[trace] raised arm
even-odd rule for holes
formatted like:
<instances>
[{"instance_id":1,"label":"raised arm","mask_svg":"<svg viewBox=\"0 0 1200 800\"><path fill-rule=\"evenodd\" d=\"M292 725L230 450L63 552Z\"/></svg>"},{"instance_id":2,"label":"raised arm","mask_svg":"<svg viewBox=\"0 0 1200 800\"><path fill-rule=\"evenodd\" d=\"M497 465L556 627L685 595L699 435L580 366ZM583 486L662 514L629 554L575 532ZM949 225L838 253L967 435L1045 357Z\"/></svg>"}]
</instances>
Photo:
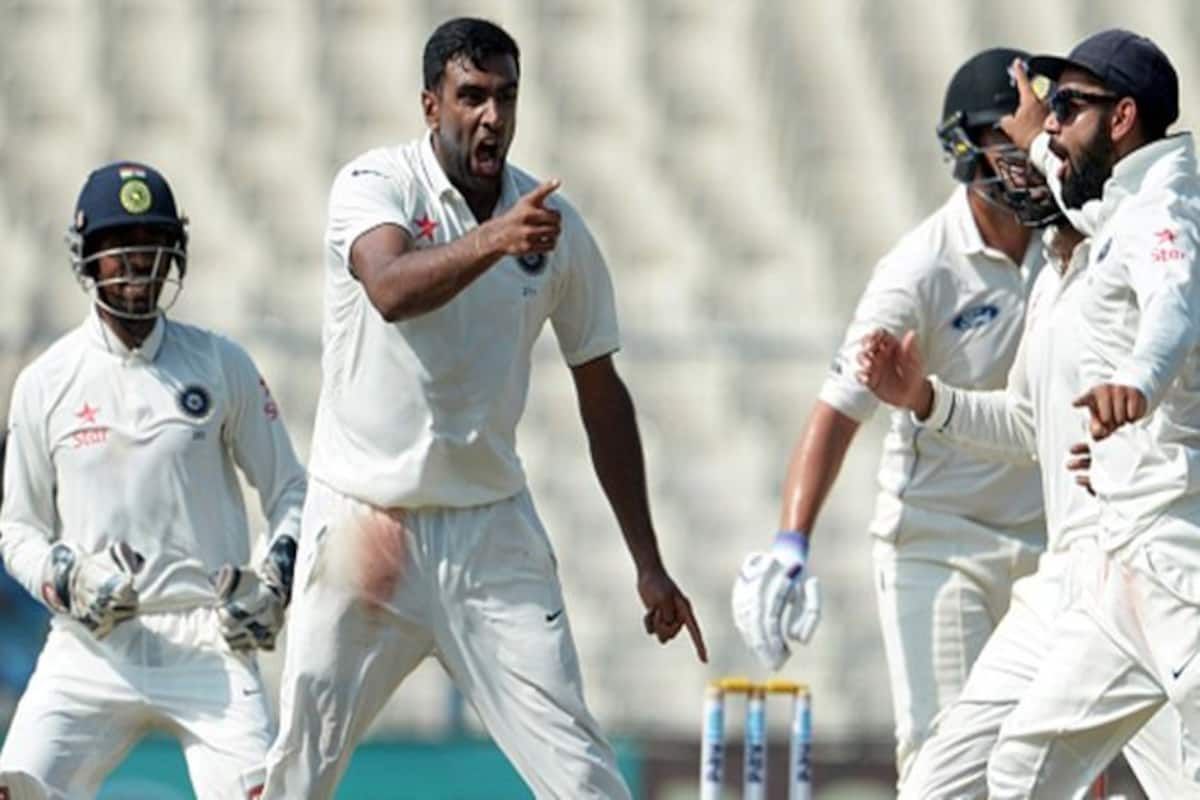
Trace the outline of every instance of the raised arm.
<instances>
[{"instance_id":1,"label":"raised arm","mask_svg":"<svg viewBox=\"0 0 1200 800\"><path fill-rule=\"evenodd\" d=\"M424 314L445 305L502 257L549 253L555 248L561 228L560 211L546 206L546 200L559 186L558 181L547 181L526 194L504 213L483 223L464 236L444 244L418 249L411 233L397 224L381 224L364 232L353 241L350 251L350 268L363 286L371 303L386 321L393 322Z\"/></svg>"},{"instance_id":2,"label":"raised arm","mask_svg":"<svg viewBox=\"0 0 1200 800\"><path fill-rule=\"evenodd\" d=\"M967 390L943 384L934 376L927 375L916 336L910 331L900 340L881 329L866 336L859 357L858 379L884 402L909 411L917 422L986 458L1024 463L1036 457L1036 442L1032 412L1032 399L1025 366L1025 340L1023 336L1009 374L1006 389L993 391Z\"/></svg>"}]
</instances>

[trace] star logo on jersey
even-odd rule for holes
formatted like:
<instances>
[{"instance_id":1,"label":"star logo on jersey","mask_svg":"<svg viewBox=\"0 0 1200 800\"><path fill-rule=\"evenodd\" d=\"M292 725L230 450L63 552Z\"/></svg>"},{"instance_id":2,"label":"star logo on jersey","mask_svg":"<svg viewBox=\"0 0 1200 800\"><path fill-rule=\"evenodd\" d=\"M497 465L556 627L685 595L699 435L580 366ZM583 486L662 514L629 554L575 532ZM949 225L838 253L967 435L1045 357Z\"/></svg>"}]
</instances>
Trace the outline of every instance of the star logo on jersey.
<instances>
[{"instance_id":1,"label":"star logo on jersey","mask_svg":"<svg viewBox=\"0 0 1200 800\"><path fill-rule=\"evenodd\" d=\"M85 401L81 409L75 413L75 416L82 421L90 425L96 424L96 419L99 409L91 406Z\"/></svg>"},{"instance_id":2,"label":"star logo on jersey","mask_svg":"<svg viewBox=\"0 0 1200 800\"><path fill-rule=\"evenodd\" d=\"M427 238L432 242L434 239L434 232L439 223L424 213L420 218L416 218L412 221L419 231L417 239Z\"/></svg>"},{"instance_id":3,"label":"star logo on jersey","mask_svg":"<svg viewBox=\"0 0 1200 800\"><path fill-rule=\"evenodd\" d=\"M1159 245L1173 244L1176 240L1177 234L1168 227L1154 233Z\"/></svg>"}]
</instances>

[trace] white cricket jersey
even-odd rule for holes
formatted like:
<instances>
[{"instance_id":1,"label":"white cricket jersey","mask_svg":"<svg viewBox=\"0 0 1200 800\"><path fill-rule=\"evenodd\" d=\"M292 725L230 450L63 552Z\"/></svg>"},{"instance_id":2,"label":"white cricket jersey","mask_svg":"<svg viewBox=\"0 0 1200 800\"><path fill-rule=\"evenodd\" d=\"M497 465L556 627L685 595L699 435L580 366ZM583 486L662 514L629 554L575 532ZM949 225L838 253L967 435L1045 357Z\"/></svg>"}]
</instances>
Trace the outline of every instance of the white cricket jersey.
<instances>
[{"instance_id":1,"label":"white cricket jersey","mask_svg":"<svg viewBox=\"0 0 1200 800\"><path fill-rule=\"evenodd\" d=\"M876 409L879 401L855 378L861 337L881 327L898 336L915 329L928 370L954 385L977 389L1002 389L1021 338L1028 290L1044 262L1040 244L1034 236L1020 266L983 242L969 206L966 187L959 187L942 207L902 239L878 264L860 301L841 348L820 393L821 400L855 420L866 420ZM891 536L896 530L904 506L972 519L982 525L1007 528L1034 524L1043 517L1038 469L1032 462L1019 464L971 453L925 431L904 411L894 410L884 446L878 478L881 489L870 531L880 536Z\"/></svg>"},{"instance_id":2,"label":"white cricket jersey","mask_svg":"<svg viewBox=\"0 0 1200 800\"><path fill-rule=\"evenodd\" d=\"M1102 192L1088 273L1088 288L1081 302L1082 334L1086 343L1080 365L1084 388L1107 382L1134 387L1148 399L1148 417L1092 445L1092 483L1101 502L1101 531L1107 548L1115 548L1150 528L1173 528L1173 518L1185 518L1200 524L1200 497L1190 477L1200 443L1200 184L1191 135L1185 133L1145 145L1118 161Z\"/></svg>"},{"instance_id":3,"label":"white cricket jersey","mask_svg":"<svg viewBox=\"0 0 1200 800\"><path fill-rule=\"evenodd\" d=\"M250 537L242 493L234 467L238 466L258 492L272 538L286 534L297 538L306 480L267 386L244 350L231 341L203 329L160 318L140 348L129 351L93 310L81 326L65 335L21 372L13 389L0 523L0 548L8 571L40 599L44 564L52 543L62 540L86 554L101 552L110 542L125 540L147 559L135 582L142 610L155 611L213 605L217 599L208 576L225 563L246 564L250 555Z\"/></svg>"},{"instance_id":4,"label":"white cricket jersey","mask_svg":"<svg viewBox=\"0 0 1200 800\"><path fill-rule=\"evenodd\" d=\"M617 350L619 343L612 284L603 256L578 213L556 193L547 203L562 212L562 235L549 256L503 257L443 307L391 324L378 313L348 267L351 248L358 236L379 225L394 224L408 231L418 249L445 245L478 225L467 203L443 172L427 135L406 145L372 150L348 163L337 175L331 191L327 232L323 332L323 378L310 458L312 475L343 493L380 507L471 506L511 497L525 486L525 476L515 449L515 428L526 404L532 345L549 318L566 362L573 367ZM538 185L534 176L507 164L496 216Z\"/></svg>"},{"instance_id":5,"label":"white cricket jersey","mask_svg":"<svg viewBox=\"0 0 1200 800\"><path fill-rule=\"evenodd\" d=\"M924 425L961 443L1019 461L1035 457L1040 463L1047 527L1047 551L1064 552L1081 537L1095 537L1099 506L1065 466L1070 446L1087 440L1085 412L1072 406L1072 402L1082 391L1078 366L1083 347L1080 328L1079 301L1086 288L1086 269L1090 242L1086 239L1075 248L1068 265L1056 263L1047 245L1047 267L1042 270L1030 295L1025 332L1010 372L1006 389L982 392L965 390L935 380L934 406ZM1047 231L1045 239L1048 245L1053 232Z\"/></svg>"}]
</instances>

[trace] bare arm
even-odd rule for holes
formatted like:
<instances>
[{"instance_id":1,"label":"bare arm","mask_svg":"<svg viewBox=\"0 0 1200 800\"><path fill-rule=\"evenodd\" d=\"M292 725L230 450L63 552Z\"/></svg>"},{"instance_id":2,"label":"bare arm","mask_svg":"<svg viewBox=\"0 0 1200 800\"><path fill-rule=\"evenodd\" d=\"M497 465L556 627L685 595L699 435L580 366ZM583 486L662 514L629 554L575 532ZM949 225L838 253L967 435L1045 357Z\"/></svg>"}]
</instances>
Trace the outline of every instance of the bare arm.
<instances>
[{"instance_id":1,"label":"bare arm","mask_svg":"<svg viewBox=\"0 0 1200 800\"><path fill-rule=\"evenodd\" d=\"M464 236L442 245L417 249L411 235L396 224L379 225L358 237L351 246L350 263L354 275L361 281L372 304L386 321L393 322L421 315L445 305L503 256L551 252L562 228L559 211L544 206L545 199L560 186L557 181L548 181L524 196L505 213L487 221Z\"/></svg>"},{"instance_id":2,"label":"bare arm","mask_svg":"<svg viewBox=\"0 0 1200 800\"><path fill-rule=\"evenodd\" d=\"M780 518L780 530L793 530L806 532L810 535L821 508L839 472L846 453L861 424L819 399L814 406L805 429L794 447L783 491L783 505Z\"/></svg>"},{"instance_id":3,"label":"bare arm","mask_svg":"<svg viewBox=\"0 0 1200 800\"><path fill-rule=\"evenodd\" d=\"M587 433L594 469L617 519L639 575L647 571L663 568L651 519L647 494L643 453L632 400L625 385L617 373L610 356L603 356L572 369L582 419Z\"/></svg>"},{"instance_id":4,"label":"bare arm","mask_svg":"<svg viewBox=\"0 0 1200 800\"><path fill-rule=\"evenodd\" d=\"M611 356L606 355L572 368L582 419L586 430L594 469L617 519L637 572L639 594L646 608L645 629L664 642L674 637L682 627L687 626L701 661L707 661L706 649L689 601L669 576L663 564L650 514L646 485L644 459L633 403L628 391L615 369Z\"/></svg>"}]
</instances>

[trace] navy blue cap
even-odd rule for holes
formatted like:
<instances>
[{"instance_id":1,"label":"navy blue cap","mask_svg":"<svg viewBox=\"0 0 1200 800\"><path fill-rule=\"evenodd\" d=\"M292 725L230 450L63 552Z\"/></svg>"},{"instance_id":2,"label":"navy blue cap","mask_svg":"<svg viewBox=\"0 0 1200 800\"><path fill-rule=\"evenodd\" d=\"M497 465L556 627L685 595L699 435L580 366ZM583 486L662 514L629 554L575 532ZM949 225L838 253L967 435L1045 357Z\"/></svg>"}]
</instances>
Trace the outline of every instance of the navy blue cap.
<instances>
[{"instance_id":1,"label":"navy blue cap","mask_svg":"<svg viewBox=\"0 0 1200 800\"><path fill-rule=\"evenodd\" d=\"M1130 96L1137 102L1139 115L1145 122L1150 134L1161 133L1179 117L1179 89L1176 71L1163 51L1148 38L1124 29L1109 29L1092 35L1076 45L1065 59L1054 56L1039 56L1030 60L1030 70L1056 81L1067 68L1079 69L1091 74L1110 91L1120 96Z\"/></svg>"},{"instance_id":2,"label":"navy blue cap","mask_svg":"<svg viewBox=\"0 0 1200 800\"><path fill-rule=\"evenodd\" d=\"M91 172L81 189L71 227L74 232L86 238L102 230L137 225L159 225L183 231L184 220L179 215L171 188L162 174L152 167L137 162L121 161L105 165Z\"/></svg>"},{"instance_id":3,"label":"navy blue cap","mask_svg":"<svg viewBox=\"0 0 1200 800\"><path fill-rule=\"evenodd\" d=\"M1004 116L1015 111L1019 101L1018 91L1009 71L1013 61L1018 58L1027 59L1028 53L1010 48L993 48L977 54L961 65L949 82L944 99L942 120L946 121L955 114L962 112L962 126L967 129L992 125Z\"/></svg>"}]
</instances>

